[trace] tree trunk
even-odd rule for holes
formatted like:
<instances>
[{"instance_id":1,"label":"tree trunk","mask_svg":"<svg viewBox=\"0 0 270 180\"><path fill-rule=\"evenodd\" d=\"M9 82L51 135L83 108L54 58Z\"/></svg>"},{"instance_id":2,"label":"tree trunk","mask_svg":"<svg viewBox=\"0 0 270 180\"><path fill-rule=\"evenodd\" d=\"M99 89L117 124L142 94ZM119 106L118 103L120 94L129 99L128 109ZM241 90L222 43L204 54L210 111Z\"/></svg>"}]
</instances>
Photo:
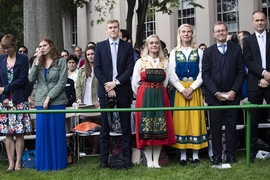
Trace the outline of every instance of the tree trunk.
<instances>
[{"instance_id":1,"label":"tree trunk","mask_svg":"<svg viewBox=\"0 0 270 180\"><path fill-rule=\"evenodd\" d=\"M137 29L136 34L136 38L135 47L141 47L143 44L144 25L148 3L149 0L143 0L145 1L138 0L138 9L136 11L138 19Z\"/></svg>"},{"instance_id":2,"label":"tree trunk","mask_svg":"<svg viewBox=\"0 0 270 180\"><path fill-rule=\"evenodd\" d=\"M127 0L128 8L126 22L126 29L130 35L131 39L132 37L132 21L134 13L135 3L136 5L136 0Z\"/></svg>"},{"instance_id":3,"label":"tree trunk","mask_svg":"<svg viewBox=\"0 0 270 180\"><path fill-rule=\"evenodd\" d=\"M35 52L36 47L38 47L40 39L46 37L52 39L58 51L61 51L63 48L63 44L62 11L62 7L61 0L24 0L24 41L25 45L29 50L29 57L32 57Z\"/></svg>"}]
</instances>

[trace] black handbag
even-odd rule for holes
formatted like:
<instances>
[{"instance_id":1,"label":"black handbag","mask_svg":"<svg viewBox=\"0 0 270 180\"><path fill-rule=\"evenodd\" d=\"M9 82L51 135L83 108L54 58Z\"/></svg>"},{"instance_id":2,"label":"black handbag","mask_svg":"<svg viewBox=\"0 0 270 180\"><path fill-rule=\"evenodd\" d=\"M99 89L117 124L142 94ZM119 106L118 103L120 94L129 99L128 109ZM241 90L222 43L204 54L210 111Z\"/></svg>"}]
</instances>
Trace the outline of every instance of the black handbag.
<instances>
[{"instance_id":1,"label":"black handbag","mask_svg":"<svg viewBox=\"0 0 270 180\"><path fill-rule=\"evenodd\" d=\"M128 169L129 167L129 160L121 154L114 154L116 155L111 155L110 158L109 166L110 168L119 169Z\"/></svg>"}]
</instances>

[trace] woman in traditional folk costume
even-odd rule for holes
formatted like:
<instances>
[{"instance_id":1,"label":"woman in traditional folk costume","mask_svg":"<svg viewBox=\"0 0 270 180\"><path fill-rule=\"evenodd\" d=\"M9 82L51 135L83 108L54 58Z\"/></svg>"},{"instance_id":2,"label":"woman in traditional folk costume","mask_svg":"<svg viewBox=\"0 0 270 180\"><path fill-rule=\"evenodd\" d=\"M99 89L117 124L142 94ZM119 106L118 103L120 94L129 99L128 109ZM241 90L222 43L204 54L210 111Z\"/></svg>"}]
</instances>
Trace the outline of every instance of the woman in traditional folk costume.
<instances>
[{"instance_id":1,"label":"woman in traditional folk costume","mask_svg":"<svg viewBox=\"0 0 270 180\"><path fill-rule=\"evenodd\" d=\"M165 89L169 80L178 90L180 86L179 80L173 70L169 66L168 60L164 56L163 52L160 45L160 40L157 35L152 35L147 38L141 58L136 62L133 73L132 82L132 89L137 96L136 101L136 108L149 107L169 107L170 103ZM144 149L147 161L147 167L160 168L158 161L162 145L171 145L175 143L174 131L171 111L149 111L145 112L135 112L136 126L136 140L138 149Z\"/></svg>"},{"instance_id":2,"label":"woman in traditional folk costume","mask_svg":"<svg viewBox=\"0 0 270 180\"><path fill-rule=\"evenodd\" d=\"M174 91L172 99L172 103L174 107L178 107L203 106L203 100L202 91L200 87L202 83L201 70L202 51L196 47L193 36L194 34L192 26L188 24L182 24L178 29L178 43L176 47L171 51L170 56L170 65L174 70L180 80L182 86L180 91ZM192 158L194 163L199 163L198 150L208 146L208 139L206 127L205 116L204 111L200 110L194 110L190 111L174 111L173 116L173 120L175 133L176 143L172 146L181 150L180 165L186 166L186 149L193 149L193 156Z\"/></svg>"}]
</instances>

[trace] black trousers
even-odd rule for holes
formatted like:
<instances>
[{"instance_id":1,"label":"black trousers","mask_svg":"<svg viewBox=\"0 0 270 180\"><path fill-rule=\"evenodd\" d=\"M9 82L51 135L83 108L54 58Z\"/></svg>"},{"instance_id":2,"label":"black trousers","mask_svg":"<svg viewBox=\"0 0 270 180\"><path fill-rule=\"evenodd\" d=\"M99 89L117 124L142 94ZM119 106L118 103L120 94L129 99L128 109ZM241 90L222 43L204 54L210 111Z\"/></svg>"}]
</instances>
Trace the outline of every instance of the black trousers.
<instances>
[{"instance_id":1,"label":"black trousers","mask_svg":"<svg viewBox=\"0 0 270 180\"><path fill-rule=\"evenodd\" d=\"M263 111L262 109L251 109L250 111L251 129L251 152L254 156L257 154L258 150L257 144L258 138L258 124L260 121L262 117ZM253 92L248 92L248 99L250 103L255 104L263 104L263 100L265 99L268 105L269 103L270 105L270 88L261 88L257 91Z\"/></svg>"},{"instance_id":2,"label":"black trousers","mask_svg":"<svg viewBox=\"0 0 270 180\"><path fill-rule=\"evenodd\" d=\"M123 155L130 160L131 160L132 156L132 149L131 145L132 141L132 137L130 121L130 112L123 112L119 113L122 131L122 135L121 137L122 141ZM106 112L102 113L101 114L101 121L100 142L100 161L104 163L108 161L110 149L110 129ZM117 96L117 107L120 108L130 108L131 106L131 97L127 98L122 98L124 97ZM106 105L105 98L99 98L101 108L106 108Z\"/></svg>"},{"instance_id":3,"label":"black trousers","mask_svg":"<svg viewBox=\"0 0 270 180\"><path fill-rule=\"evenodd\" d=\"M226 151L226 155L227 159L235 159L236 157L236 152L237 134L236 129L238 113L238 109L234 109L230 110L211 110L209 111L210 117L210 131L212 135L213 158L214 159L221 159L223 147L222 144L222 126L225 125L225 131ZM223 105L229 105L225 101ZM240 103L235 102L235 105ZM230 103L230 105L234 105L232 104ZM208 106L212 106L214 105L210 105Z\"/></svg>"}]
</instances>

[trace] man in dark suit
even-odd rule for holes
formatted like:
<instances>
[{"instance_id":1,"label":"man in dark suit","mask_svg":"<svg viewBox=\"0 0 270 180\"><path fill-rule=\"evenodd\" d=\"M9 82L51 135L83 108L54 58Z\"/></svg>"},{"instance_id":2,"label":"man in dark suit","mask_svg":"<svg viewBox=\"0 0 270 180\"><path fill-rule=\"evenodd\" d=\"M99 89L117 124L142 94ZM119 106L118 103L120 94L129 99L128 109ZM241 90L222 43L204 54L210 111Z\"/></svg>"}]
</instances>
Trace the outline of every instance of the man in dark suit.
<instances>
[{"instance_id":1,"label":"man in dark suit","mask_svg":"<svg viewBox=\"0 0 270 180\"><path fill-rule=\"evenodd\" d=\"M270 78L270 35L265 29L267 20L265 15L261 10L253 12L252 17L252 25L254 26L255 32L250 37L244 38L243 43L244 60L246 65L248 69L248 82L247 82L248 100L253 104L262 104L264 98L269 105L270 101L270 90L269 86ZM258 122L261 118L262 113L260 109L253 109L250 111L251 125L251 162L253 162L258 150L257 147L258 126Z\"/></svg>"},{"instance_id":2,"label":"man in dark suit","mask_svg":"<svg viewBox=\"0 0 270 180\"><path fill-rule=\"evenodd\" d=\"M205 89L205 100L209 106L222 105L238 105L242 97L241 88L244 78L244 68L242 52L239 45L227 40L228 30L226 24L222 22L216 22L213 28L213 35L216 39L216 43L205 50L203 55L202 64L202 76ZM212 135L213 157L212 165L218 165L222 160L222 125L225 124L226 153L226 158L228 163L236 163L236 133L237 115L238 109L233 110L209 110L210 118L210 125L211 123L210 131Z\"/></svg>"},{"instance_id":3,"label":"man in dark suit","mask_svg":"<svg viewBox=\"0 0 270 180\"><path fill-rule=\"evenodd\" d=\"M119 22L116 20L110 20L107 22L106 33L110 36L107 40L97 43L95 54L94 68L94 72L99 82L98 90L98 94L101 108L106 108L106 94L109 98L113 98L117 100L117 108L128 108L131 106L132 94L130 78L132 76L134 64L133 51L131 43L126 42L120 39L118 35L119 33ZM107 113L101 113L101 120L100 143L100 162L101 160L100 168L107 168L108 157L110 148L110 134L109 136L110 128L108 122ZM123 155L131 162L132 151L131 146L132 137L130 123L130 112L123 112L119 113L122 130L122 141Z\"/></svg>"}]
</instances>

